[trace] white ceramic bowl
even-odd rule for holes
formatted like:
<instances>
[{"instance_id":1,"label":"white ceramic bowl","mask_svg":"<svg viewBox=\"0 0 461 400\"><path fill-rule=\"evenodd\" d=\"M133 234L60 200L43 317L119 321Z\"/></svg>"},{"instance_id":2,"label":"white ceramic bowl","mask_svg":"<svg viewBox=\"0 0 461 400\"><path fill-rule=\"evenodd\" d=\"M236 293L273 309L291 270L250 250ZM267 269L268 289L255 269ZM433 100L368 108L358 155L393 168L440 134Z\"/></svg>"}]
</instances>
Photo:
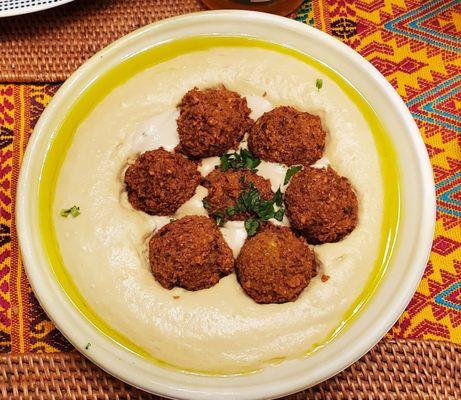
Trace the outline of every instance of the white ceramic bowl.
<instances>
[{"instance_id":1,"label":"white ceramic bowl","mask_svg":"<svg viewBox=\"0 0 461 400\"><path fill-rule=\"evenodd\" d=\"M396 321L413 295L424 270L430 250L435 220L435 197L433 180L426 150L417 127L404 103L384 77L370 64L355 52L337 40L320 31L295 21L262 13L231 11L219 11L187 15L159 22L141 29L119 40L93 57L71 76L54 97L37 124L25 155L20 177L17 200L17 224L22 253L31 284L41 304L65 336L81 351L94 362L115 376L142 389L169 397L193 399L258 399L282 396L316 384L334 375L361 357L377 343ZM193 375L161 368L131 353L103 335L82 316L73 306L53 275L39 237L38 200L38 182L48 146L68 109L94 78L110 69L128 56L171 39L205 34L230 35L243 35L279 43L310 55L339 72L364 95L385 125L395 147L401 175L402 215L396 250L383 280L366 307L345 332L323 348L306 358L285 362L248 375L221 377ZM83 350L88 341L92 344L91 351Z\"/></svg>"}]
</instances>

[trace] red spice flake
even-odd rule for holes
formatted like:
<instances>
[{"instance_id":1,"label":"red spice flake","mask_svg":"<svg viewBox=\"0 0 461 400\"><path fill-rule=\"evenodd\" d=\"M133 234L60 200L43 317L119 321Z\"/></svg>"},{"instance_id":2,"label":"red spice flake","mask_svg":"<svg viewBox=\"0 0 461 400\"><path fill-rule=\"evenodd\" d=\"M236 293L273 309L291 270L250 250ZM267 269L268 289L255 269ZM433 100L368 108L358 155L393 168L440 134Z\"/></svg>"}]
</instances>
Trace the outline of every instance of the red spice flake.
<instances>
[{"instance_id":1,"label":"red spice flake","mask_svg":"<svg viewBox=\"0 0 461 400\"><path fill-rule=\"evenodd\" d=\"M330 276L328 275L322 274L321 279L322 282L327 282L330 278Z\"/></svg>"}]
</instances>

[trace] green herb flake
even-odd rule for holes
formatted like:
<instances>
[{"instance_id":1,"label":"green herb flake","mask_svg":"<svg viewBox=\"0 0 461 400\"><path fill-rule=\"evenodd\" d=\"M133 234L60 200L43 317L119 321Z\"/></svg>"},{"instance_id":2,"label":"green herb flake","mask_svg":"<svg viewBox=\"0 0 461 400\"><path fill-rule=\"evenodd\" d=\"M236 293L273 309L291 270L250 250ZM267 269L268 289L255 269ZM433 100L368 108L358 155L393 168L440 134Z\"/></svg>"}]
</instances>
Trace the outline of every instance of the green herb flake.
<instances>
[{"instance_id":1,"label":"green herb flake","mask_svg":"<svg viewBox=\"0 0 461 400\"><path fill-rule=\"evenodd\" d=\"M260 195L258 190L254 187L252 182L250 182L249 189L241 194L242 203L246 210L251 211L256 211L257 206L258 206L261 201Z\"/></svg>"},{"instance_id":2,"label":"green herb flake","mask_svg":"<svg viewBox=\"0 0 461 400\"><path fill-rule=\"evenodd\" d=\"M316 87L318 90L319 91L323 86L323 80L319 78L317 78L316 81Z\"/></svg>"},{"instance_id":3,"label":"green herb flake","mask_svg":"<svg viewBox=\"0 0 461 400\"><path fill-rule=\"evenodd\" d=\"M240 154L235 153L236 157L239 157L242 166L245 166L252 157L252 156L249 150L245 149L241 149L240 152Z\"/></svg>"},{"instance_id":4,"label":"green herb flake","mask_svg":"<svg viewBox=\"0 0 461 400\"><path fill-rule=\"evenodd\" d=\"M255 219L251 218L249 219L247 219L244 224L246 231L249 237L253 236L257 233L259 226L259 221Z\"/></svg>"},{"instance_id":5,"label":"green herb flake","mask_svg":"<svg viewBox=\"0 0 461 400\"><path fill-rule=\"evenodd\" d=\"M238 213L246 211L246 208L244 203L242 197L239 197L236 202L235 211Z\"/></svg>"},{"instance_id":6,"label":"green herb flake","mask_svg":"<svg viewBox=\"0 0 461 400\"><path fill-rule=\"evenodd\" d=\"M248 165L251 171L253 172L257 172L257 167L260 165L261 161L259 158L252 158L250 164Z\"/></svg>"},{"instance_id":7,"label":"green herb flake","mask_svg":"<svg viewBox=\"0 0 461 400\"><path fill-rule=\"evenodd\" d=\"M245 221L245 227L249 236L253 236L258 230L262 221L267 221L274 218L279 221L282 221L286 210L283 207L283 201L281 189L279 188L276 192L271 200L266 200L262 198L257 188L255 188L254 183L250 181L247 187L236 200L236 205L227 210L228 215L232 215L232 212L240 213L245 212L249 213L253 216Z\"/></svg>"},{"instance_id":8,"label":"green herb flake","mask_svg":"<svg viewBox=\"0 0 461 400\"><path fill-rule=\"evenodd\" d=\"M250 169L250 171L255 172L257 171L257 166L259 166L261 162L261 160L252 154L249 150L245 149L241 149L240 153L242 161L242 167Z\"/></svg>"},{"instance_id":9,"label":"green herb flake","mask_svg":"<svg viewBox=\"0 0 461 400\"><path fill-rule=\"evenodd\" d=\"M275 194L273 200L275 204L279 207L281 207L283 205L283 201L281 189L279 187Z\"/></svg>"},{"instance_id":10,"label":"green herb flake","mask_svg":"<svg viewBox=\"0 0 461 400\"><path fill-rule=\"evenodd\" d=\"M267 221L272 218L274 218L275 213L274 206L274 202L272 201L263 201L256 205L254 209L255 213L256 213L260 220Z\"/></svg>"},{"instance_id":11,"label":"green herb flake","mask_svg":"<svg viewBox=\"0 0 461 400\"><path fill-rule=\"evenodd\" d=\"M220 157L220 164L221 170L222 172L226 172L229 168L229 159L227 154L226 154Z\"/></svg>"},{"instance_id":12,"label":"green herb flake","mask_svg":"<svg viewBox=\"0 0 461 400\"><path fill-rule=\"evenodd\" d=\"M240 152L237 152L225 154L220 157L220 167L222 172L225 172L229 169L248 169L253 172L257 171L256 167L261 163L261 160L252 154L249 150L245 149L241 149Z\"/></svg>"},{"instance_id":13,"label":"green herb flake","mask_svg":"<svg viewBox=\"0 0 461 400\"><path fill-rule=\"evenodd\" d=\"M65 218L66 218L70 215L75 218L75 217L79 216L81 212L79 207L75 205L68 209L63 209L60 211L60 215Z\"/></svg>"},{"instance_id":14,"label":"green herb flake","mask_svg":"<svg viewBox=\"0 0 461 400\"><path fill-rule=\"evenodd\" d=\"M224 219L222 214L218 212L219 213L215 213L213 216L216 222L216 224L220 227L222 227L224 224Z\"/></svg>"},{"instance_id":15,"label":"green herb flake","mask_svg":"<svg viewBox=\"0 0 461 400\"><path fill-rule=\"evenodd\" d=\"M283 208L281 208L275 212L274 217L277 221L281 222L283 219L285 213L285 209Z\"/></svg>"},{"instance_id":16,"label":"green herb flake","mask_svg":"<svg viewBox=\"0 0 461 400\"><path fill-rule=\"evenodd\" d=\"M85 347L85 350L89 350L90 346L91 348L91 343L88 342Z\"/></svg>"},{"instance_id":17,"label":"green herb flake","mask_svg":"<svg viewBox=\"0 0 461 400\"><path fill-rule=\"evenodd\" d=\"M209 209L211 209L211 205L206 199L202 199L202 203L204 208L208 210Z\"/></svg>"},{"instance_id":18,"label":"green herb flake","mask_svg":"<svg viewBox=\"0 0 461 400\"><path fill-rule=\"evenodd\" d=\"M233 206L228 206L226 210L226 211L229 216L233 216L235 213L235 207Z\"/></svg>"},{"instance_id":19,"label":"green herb flake","mask_svg":"<svg viewBox=\"0 0 461 400\"><path fill-rule=\"evenodd\" d=\"M284 180L284 185L287 185L290 181L293 175L300 171L302 168L302 166L300 165L298 166L293 166L288 169Z\"/></svg>"}]
</instances>

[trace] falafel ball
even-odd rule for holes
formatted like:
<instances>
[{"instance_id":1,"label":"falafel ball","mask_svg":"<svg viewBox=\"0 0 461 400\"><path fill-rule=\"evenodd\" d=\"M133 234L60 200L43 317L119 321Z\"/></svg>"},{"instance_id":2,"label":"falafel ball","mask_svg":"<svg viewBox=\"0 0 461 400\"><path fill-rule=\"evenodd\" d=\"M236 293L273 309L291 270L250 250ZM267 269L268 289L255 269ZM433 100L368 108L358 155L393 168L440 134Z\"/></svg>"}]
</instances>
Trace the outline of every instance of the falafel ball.
<instances>
[{"instance_id":1,"label":"falafel ball","mask_svg":"<svg viewBox=\"0 0 461 400\"><path fill-rule=\"evenodd\" d=\"M348 179L340 176L330 167L322 169L307 167L294 175L285 193L285 202L288 218L293 228L297 229L305 236L309 243L318 244L329 242L337 242L353 231L358 222L358 202L357 197Z\"/></svg>"},{"instance_id":2,"label":"falafel ball","mask_svg":"<svg viewBox=\"0 0 461 400\"><path fill-rule=\"evenodd\" d=\"M166 289L171 289L176 286L193 291L209 288L213 286L223 277L231 273L234 267L234 258L231 250L225 241L215 222L210 218L202 216L187 216L183 218L169 223L156 232L149 242L149 258L151 270L157 281Z\"/></svg>"},{"instance_id":3,"label":"falafel ball","mask_svg":"<svg viewBox=\"0 0 461 400\"><path fill-rule=\"evenodd\" d=\"M236 271L238 279L244 291L255 301L262 304L291 302L296 300L315 274L316 266L315 258L305 239L297 236L287 227L266 224L264 228L254 236L247 239L242 248L236 262Z\"/></svg>"},{"instance_id":4,"label":"falafel ball","mask_svg":"<svg viewBox=\"0 0 461 400\"><path fill-rule=\"evenodd\" d=\"M145 152L139 156L134 163L127 168L124 179L129 201L135 210L140 210L152 215L172 215L182 204L193 196L201 178L199 171L197 169L197 164L180 154L171 153L161 148L154 150Z\"/></svg>"},{"instance_id":5,"label":"falafel ball","mask_svg":"<svg viewBox=\"0 0 461 400\"><path fill-rule=\"evenodd\" d=\"M201 90L194 88L185 94L179 105L180 115L177 121L180 142L176 150L192 157L202 157L219 156L225 153L230 149L236 148L246 132L250 129L254 121L249 117L250 111L247 105L247 101L238 94L223 88Z\"/></svg>"},{"instance_id":6,"label":"falafel ball","mask_svg":"<svg viewBox=\"0 0 461 400\"><path fill-rule=\"evenodd\" d=\"M219 169L215 169L202 180L202 185L208 189L208 195L204 198L204 203L210 215L220 215L227 220L244 220L253 216L248 212L235 213L233 210L229 213L229 208L235 207L237 200L243 192L249 189L251 181L263 200L271 200L274 194L271 188L271 182L255 173L248 170L236 170L230 169L224 172Z\"/></svg>"},{"instance_id":7,"label":"falafel ball","mask_svg":"<svg viewBox=\"0 0 461 400\"><path fill-rule=\"evenodd\" d=\"M301 112L290 106L281 106L263 114L255 123L250 131L248 141L248 145L251 152L260 158L267 161L282 163L288 165L310 165L322 157L323 152L325 145L326 133L322 127L321 121L319 117L306 112Z\"/></svg>"}]
</instances>

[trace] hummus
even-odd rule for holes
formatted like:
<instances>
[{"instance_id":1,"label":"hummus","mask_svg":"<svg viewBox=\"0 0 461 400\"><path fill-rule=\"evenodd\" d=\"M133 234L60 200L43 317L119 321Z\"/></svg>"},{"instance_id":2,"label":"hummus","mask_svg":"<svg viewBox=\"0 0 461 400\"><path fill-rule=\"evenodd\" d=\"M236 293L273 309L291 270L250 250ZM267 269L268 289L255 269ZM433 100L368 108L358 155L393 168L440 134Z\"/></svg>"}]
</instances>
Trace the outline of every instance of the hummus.
<instances>
[{"instance_id":1,"label":"hummus","mask_svg":"<svg viewBox=\"0 0 461 400\"><path fill-rule=\"evenodd\" d=\"M332 332L339 327L363 290L374 269L380 245L383 207L383 186L378 155L370 128L358 108L332 80L304 62L271 50L240 47L215 48L182 55L141 72L108 94L79 126L59 174L53 208L55 229L64 264L85 300L104 321L157 359L186 370L226 374L255 370L273 362L301 356L330 337ZM128 163L141 152L159 147L171 150L179 143L176 129L177 105L184 94L193 87L205 88L222 84L246 97L254 118L279 105L289 105L320 116L328 133L325 156L317 166L331 164L338 174L348 178L356 191L359 203L359 223L355 230L341 242L315 246L314 250L320 262L320 271L294 303L260 305L244 294L233 273L210 289L192 292L178 288L167 290L161 287L150 272L147 255L147 242L152 232L169 222L170 217L150 216L131 207L123 187L123 175ZM236 257L246 237L242 222L229 222L221 229ZM190 214L206 215L201 202L208 191L199 185L194 196L178 210L174 218ZM286 166L262 162L258 169L261 175L270 179L274 190L283 185ZM60 210L75 205L80 207L81 215L76 218L60 217ZM204 176L220 159L211 158L203 161L200 170ZM323 86L319 91L315 85L318 78L323 79ZM325 283L321 279L322 273L331 277Z\"/></svg>"}]
</instances>

